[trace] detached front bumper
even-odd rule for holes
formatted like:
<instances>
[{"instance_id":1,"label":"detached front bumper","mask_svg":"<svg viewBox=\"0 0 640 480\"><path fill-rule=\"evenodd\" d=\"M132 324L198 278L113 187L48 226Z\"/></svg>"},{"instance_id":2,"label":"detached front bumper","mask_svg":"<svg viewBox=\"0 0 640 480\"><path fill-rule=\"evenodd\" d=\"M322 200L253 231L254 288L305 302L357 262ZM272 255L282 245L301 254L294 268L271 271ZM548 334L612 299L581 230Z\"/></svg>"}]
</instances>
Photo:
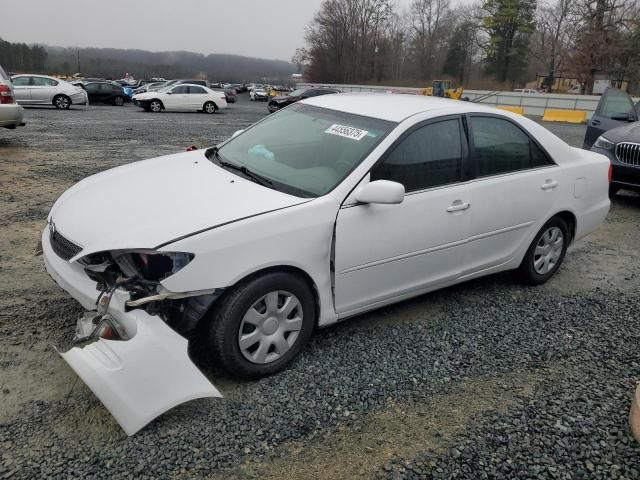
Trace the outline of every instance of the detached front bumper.
<instances>
[{"instance_id":1,"label":"detached front bumper","mask_svg":"<svg viewBox=\"0 0 640 480\"><path fill-rule=\"evenodd\" d=\"M125 303L129 298L128 291L116 290L113 294L106 313L115 319L125 330L129 340L119 341L99 339L83 347L75 347L60 356L64 359L101 401L128 435L132 435L158 416L181 403L198 398L223 397L191 361L188 355L188 341L171 329L160 317L150 315L142 309L126 311ZM42 247L46 270L57 283L88 310L95 310L98 294L95 282L88 278L80 266L69 263L56 255L49 242L49 226L43 230Z\"/></svg>"}]
</instances>

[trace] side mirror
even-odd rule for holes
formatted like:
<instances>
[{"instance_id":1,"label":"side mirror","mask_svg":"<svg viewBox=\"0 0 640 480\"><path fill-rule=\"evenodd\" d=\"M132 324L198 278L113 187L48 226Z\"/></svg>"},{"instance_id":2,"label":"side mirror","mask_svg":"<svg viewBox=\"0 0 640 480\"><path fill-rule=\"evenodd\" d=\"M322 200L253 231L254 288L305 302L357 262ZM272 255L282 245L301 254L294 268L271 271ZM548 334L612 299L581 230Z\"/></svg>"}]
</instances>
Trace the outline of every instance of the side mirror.
<instances>
[{"instance_id":1,"label":"side mirror","mask_svg":"<svg viewBox=\"0 0 640 480\"><path fill-rule=\"evenodd\" d=\"M171 95L174 93L171 91L167 91L166 93L167 95Z\"/></svg>"},{"instance_id":2,"label":"side mirror","mask_svg":"<svg viewBox=\"0 0 640 480\"><path fill-rule=\"evenodd\" d=\"M244 129L239 129L241 130L238 130L233 133L231 138L234 138L239 135L245 131Z\"/></svg>"},{"instance_id":3,"label":"side mirror","mask_svg":"<svg viewBox=\"0 0 640 480\"><path fill-rule=\"evenodd\" d=\"M396 182L385 180L376 180L365 185L359 188L355 195L356 201L369 204L399 204L403 202L405 193L405 189L403 185Z\"/></svg>"}]
</instances>

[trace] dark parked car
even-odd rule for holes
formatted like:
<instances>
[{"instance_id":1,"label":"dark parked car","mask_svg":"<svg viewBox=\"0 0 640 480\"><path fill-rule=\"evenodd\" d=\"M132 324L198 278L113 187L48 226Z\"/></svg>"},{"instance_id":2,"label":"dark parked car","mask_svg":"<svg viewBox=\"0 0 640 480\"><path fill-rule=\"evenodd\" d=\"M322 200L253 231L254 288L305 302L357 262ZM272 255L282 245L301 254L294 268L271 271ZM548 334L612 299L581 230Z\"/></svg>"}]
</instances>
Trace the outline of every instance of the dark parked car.
<instances>
[{"instance_id":1,"label":"dark parked car","mask_svg":"<svg viewBox=\"0 0 640 480\"><path fill-rule=\"evenodd\" d=\"M122 87L114 83L106 82L89 82L81 85L86 91L88 95L90 103L101 103L121 106L131 101L130 98Z\"/></svg>"},{"instance_id":2,"label":"dark parked car","mask_svg":"<svg viewBox=\"0 0 640 480\"><path fill-rule=\"evenodd\" d=\"M268 110L272 113L291 104L304 99L322 95L341 93L340 90L324 88L313 88L309 89L302 89L294 90L290 95L273 97L268 103Z\"/></svg>"},{"instance_id":3,"label":"dark parked car","mask_svg":"<svg viewBox=\"0 0 640 480\"><path fill-rule=\"evenodd\" d=\"M584 147L605 155L610 159L612 166L612 179L610 189L610 196L615 195L621 189L640 191L640 122L638 121L640 112L639 105L634 105L630 96L620 90L608 88L598 104L596 111L589 122L585 136Z\"/></svg>"},{"instance_id":4,"label":"dark parked car","mask_svg":"<svg viewBox=\"0 0 640 480\"><path fill-rule=\"evenodd\" d=\"M236 103L238 93L236 89L232 88L222 90L224 91L227 103Z\"/></svg>"}]
</instances>

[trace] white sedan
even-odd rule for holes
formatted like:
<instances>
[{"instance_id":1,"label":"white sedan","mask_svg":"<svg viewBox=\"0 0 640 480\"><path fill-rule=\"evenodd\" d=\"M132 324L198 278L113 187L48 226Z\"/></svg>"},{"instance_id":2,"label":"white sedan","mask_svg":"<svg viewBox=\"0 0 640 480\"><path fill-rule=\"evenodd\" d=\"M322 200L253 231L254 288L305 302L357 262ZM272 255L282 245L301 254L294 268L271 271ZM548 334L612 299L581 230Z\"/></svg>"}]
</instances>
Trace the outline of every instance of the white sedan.
<instances>
[{"instance_id":1,"label":"white sedan","mask_svg":"<svg viewBox=\"0 0 640 480\"><path fill-rule=\"evenodd\" d=\"M211 114L215 113L219 110L228 108L224 93L212 90L204 86L192 84L180 84L166 87L157 91L151 91L137 94L132 97L132 101L146 111L154 112L169 111L200 111Z\"/></svg>"},{"instance_id":2,"label":"white sedan","mask_svg":"<svg viewBox=\"0 0 640 480\"><path fill-rule=\"evenodd\" d=\"M13 76L12 80L16 101L22 105L52 105L59 109L68 109L73 105L86 105L89 103L87 93L81 88L63 80L48 76L27 74Z\"/></svg>"},{"instance_id":3,"label":"white sedan","mask_svg":"<svg viewBox=\"0 0 640 480\"><path fill-rule=\"evenodd\" d=\"M42 239L46 269L54 280L89 311L77 325L77 338L89 343L61 354L103 402L129 435L180 401L221 394L191 362L187 354L187 338L205 343L211 363L240 378L254 378L280 371L300 353L316 328L430 291L500 271L516 269L524 282L534 285L547 281L560 267L569 244L600 227L609 209L610 162L604 156L572 147L527 118L481 105L437 98L375 94L326 95L299 102L250 127L219 146L130 164L89 177L65 192L53 206Z\"/></svg>"}]
</instances>

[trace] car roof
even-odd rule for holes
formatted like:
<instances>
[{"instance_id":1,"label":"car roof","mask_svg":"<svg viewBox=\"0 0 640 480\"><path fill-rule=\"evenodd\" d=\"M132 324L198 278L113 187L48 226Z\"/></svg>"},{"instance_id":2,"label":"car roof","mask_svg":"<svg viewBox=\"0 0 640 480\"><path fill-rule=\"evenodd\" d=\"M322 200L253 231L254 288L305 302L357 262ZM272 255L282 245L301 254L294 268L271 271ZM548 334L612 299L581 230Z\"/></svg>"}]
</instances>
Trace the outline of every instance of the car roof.
<instances>
[{"instance_id":1,"label":"car roof","mask_svg":"<svg viewBox=\"0 0 640 480\"><path fill-rule=\"evenodd\" d=\"M479 105L475 103L429 96L405 95L382 93L345 93L341 94L331 94L313 97L302 101L303 103L338 111L396 122L398 123L414 115L425 112L442 110L452 114L458 113L487 112L504 115L504 112L493 107Z\"/></svg>"}]
</instances>

